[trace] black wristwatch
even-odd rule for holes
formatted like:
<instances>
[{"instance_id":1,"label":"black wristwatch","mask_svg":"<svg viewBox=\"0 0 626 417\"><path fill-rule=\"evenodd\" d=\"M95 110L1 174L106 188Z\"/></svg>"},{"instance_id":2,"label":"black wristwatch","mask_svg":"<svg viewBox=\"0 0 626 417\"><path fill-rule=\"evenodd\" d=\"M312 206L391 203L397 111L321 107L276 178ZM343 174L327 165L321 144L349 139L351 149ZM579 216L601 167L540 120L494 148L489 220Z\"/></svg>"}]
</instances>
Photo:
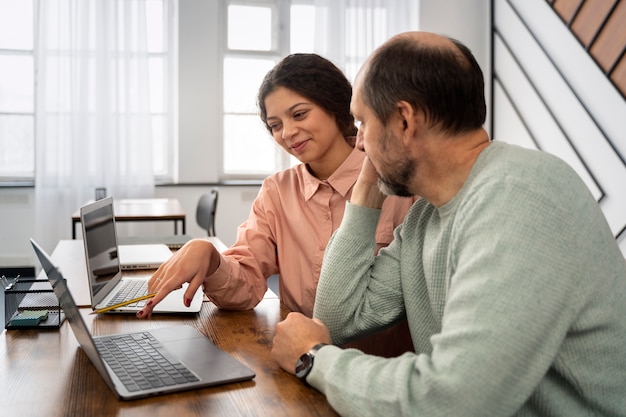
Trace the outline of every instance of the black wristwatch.
<instances>
[{"instance_id":1,"label":"black wristwatch","mask_svg":"<svg viewBox=\"0 0 626 417\"><path fill-rule=\"evenodd\" d=\"M325 343L319 343L314 346L306 353L301 356L298 361L296 365L295 373L297 377L306 383L306 378L310 372L313 366L314 358L321 347L328 345Z\"/></svg>"}]
</instances>

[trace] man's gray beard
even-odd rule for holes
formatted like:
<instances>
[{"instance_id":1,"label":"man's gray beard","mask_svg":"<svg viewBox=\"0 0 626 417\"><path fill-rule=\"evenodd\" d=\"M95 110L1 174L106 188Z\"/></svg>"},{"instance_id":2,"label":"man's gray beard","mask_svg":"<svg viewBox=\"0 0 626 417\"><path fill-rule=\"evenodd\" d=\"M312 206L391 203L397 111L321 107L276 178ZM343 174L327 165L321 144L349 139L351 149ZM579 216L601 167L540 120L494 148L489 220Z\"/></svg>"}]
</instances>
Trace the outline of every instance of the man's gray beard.
<instances>
[{"instance_id":1,"label":"man's gray beard","mask_svg":"<svg viewBox=\"0 0 626 417\"><path fill-rule=\"evenodd\" d=\"M408 159L404 159L396 172L400 174L393 179L379 175L378 182L378 189L384 194L388 196L412 197L414 195L409 190L407 185L415 172L415 166L414 162Z\"/></svg>"}]
</instances>

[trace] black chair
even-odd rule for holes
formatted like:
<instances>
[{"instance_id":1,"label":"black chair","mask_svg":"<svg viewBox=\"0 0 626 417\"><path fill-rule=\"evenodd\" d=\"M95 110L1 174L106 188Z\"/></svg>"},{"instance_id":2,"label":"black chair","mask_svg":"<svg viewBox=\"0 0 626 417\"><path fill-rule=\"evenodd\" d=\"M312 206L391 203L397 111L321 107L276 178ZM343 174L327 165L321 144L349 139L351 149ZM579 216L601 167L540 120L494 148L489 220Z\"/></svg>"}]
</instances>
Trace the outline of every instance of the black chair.
<instances>
[{"instance_id":1,"label":"black chair","mask_svg":"<svg viewBox=\"0 0 626 417\"><path fill-rule=\"evenodd\" d=\"M196 221L201 228L207 231L208 236L216 236L215 229L215 222L216 210L218 199L218 188L213 188L210 192L201 196L198 202L196 214Z\"/></svg>"}]
</instances>

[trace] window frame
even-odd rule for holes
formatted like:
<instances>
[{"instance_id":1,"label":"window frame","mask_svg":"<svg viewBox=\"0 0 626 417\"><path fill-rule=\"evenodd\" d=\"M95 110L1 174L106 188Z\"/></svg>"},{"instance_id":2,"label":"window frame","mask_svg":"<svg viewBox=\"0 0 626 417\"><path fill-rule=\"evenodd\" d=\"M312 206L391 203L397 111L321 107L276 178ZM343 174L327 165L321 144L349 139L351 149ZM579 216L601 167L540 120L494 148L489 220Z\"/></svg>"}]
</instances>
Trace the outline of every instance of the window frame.
<instances>
[{"instance_id":1,"label":"window frame","mask_svg":"<svg viewBox=\"0 0 626 417\"><path fill-rule=\"evenodd\" d=\"M300 4L313 5L315 0L223 0L221 3L220 18L221 25L220 30L220 52L221 62L220 69L221 85L224 85L224 77L223 70L226 58L241 58L265 60L273 60L275 64L290 53L291 43L291 6ZM228 8L231 5L258 6L270 7L272 11L272 17L276 17L272 22L272 32L271 49L267 51L232 49L228 48ZM220 159L219 176L220 181L241 180L261 180L268 176L268 172L248 173L227 173L224 166L225 156L225 117L229 115L242 114L258 116L258 112L252 113L243 113L227 112L224 106L224 92L221 88L218 106L220 110L219 126L220 138L217 151L222 155ZM277 147L275 154L274 173L294 165L294 158L275 144L268 131L266 138L269 146L273 145Z\"/></svg>"},{"instance_id":2,"label":"window frame","mask_svg":"<svg viewBox=\"0 0 626 417\"><path fill-rule=\"evenodd\" d=\"M32 159L33 170L29 172L25 171L17 171L7 174L0 174L0 185L26 185L34 183L35 173L36 168L35 163L36 131L35 127L36 107L36 72L37 68L35 60L36 36L36 28L37 2L34 0L30 0L33 13L32 20L33 28L33 43L31 49L22 49L0 48L0 55L5 56L25 56L31 58L33 71L31 75L33 84L33 96L32 111L0 111L0 116L22 116L31 118L33 136L32 138L33 152Z\"/></svg>"}]
</instances>

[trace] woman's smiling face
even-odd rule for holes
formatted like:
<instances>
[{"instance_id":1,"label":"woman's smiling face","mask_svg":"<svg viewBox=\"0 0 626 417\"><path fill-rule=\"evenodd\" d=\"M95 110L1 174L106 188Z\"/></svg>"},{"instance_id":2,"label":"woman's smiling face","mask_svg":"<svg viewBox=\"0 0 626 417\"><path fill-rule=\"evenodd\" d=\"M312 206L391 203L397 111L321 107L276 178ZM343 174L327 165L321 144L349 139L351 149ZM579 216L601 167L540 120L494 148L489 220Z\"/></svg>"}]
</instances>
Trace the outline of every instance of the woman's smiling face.
<instances>
[{"instance_id":1,"label":"woman's smiling face","mask_svg":"<svg viewBox=\"0 0 626 417\"><path fill-rule=\"evenodd\" d=\"M326 156L334 144L344 142L344 138L338 127L334 117L321 107L304 97L285 87L279 87L266 96L265 101L267 112L266 122L275 141L289 153L294 156L303 163L309 164L318 162Z\"/></svg>"}]
</instances>

